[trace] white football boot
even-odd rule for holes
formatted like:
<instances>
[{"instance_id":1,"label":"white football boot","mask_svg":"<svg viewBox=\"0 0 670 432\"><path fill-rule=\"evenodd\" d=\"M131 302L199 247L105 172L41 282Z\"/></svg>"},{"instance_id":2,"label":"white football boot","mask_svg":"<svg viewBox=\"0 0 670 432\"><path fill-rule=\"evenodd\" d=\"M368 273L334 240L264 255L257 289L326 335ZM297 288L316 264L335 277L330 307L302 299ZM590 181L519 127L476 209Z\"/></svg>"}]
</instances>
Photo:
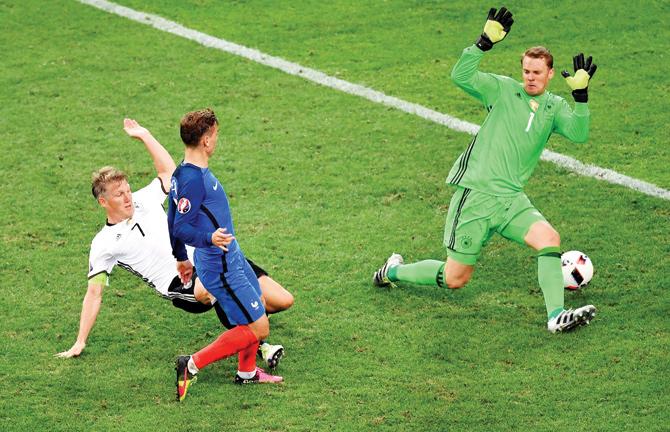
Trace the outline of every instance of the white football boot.
<instances>
[{"instance_id":1,"label":"white football boot","mask_svg":"<svg viewBox=\"0 0 670 432\"><path fill-rule=\"evenodd\" d=\"M596 308L592 305L588 305L572 310L573 309L564 310L555 317L549 320L547 324L548 330L552 333L562 332L571 330L577 327L589 324L596 314Z\"/></svg>"},{"instance_id":2,"label":"white football boot","mask_svg":"<svg viewBox=\"0 0 670 432\"><path fill-rule=\"evenodd\" d=\"M387 260L382 267L377 270L373 275L372 281L375 286L382 287L392 285L392 282L388 278L388 270L392 267L404 264L404 258L399 254L393 253Z\"/></svg>"},{"instance_id":3,"label":"white football boot","mask_svg":"<svg viewBox=\"0 0 670 432\"><path fill-rule=\"evenodd\" d=\"M281 345L271 345L264 342L259 346L258 351L258 355L266 362L267 366L271 369L275 369L279 364L284 354L284 347Z\"/></svg>"}]
</instances>

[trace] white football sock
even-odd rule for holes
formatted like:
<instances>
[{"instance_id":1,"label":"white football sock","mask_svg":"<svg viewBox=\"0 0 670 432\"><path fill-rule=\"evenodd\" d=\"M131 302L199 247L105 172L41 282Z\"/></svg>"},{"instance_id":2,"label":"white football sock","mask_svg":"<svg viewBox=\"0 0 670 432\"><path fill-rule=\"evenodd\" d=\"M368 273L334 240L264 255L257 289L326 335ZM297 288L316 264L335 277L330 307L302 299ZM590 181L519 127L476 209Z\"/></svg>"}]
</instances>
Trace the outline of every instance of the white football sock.
<instances>
[{"instance_id":1,"label":"white football sock","mask_svg":"<svg viewBox=\"0 0 670 432\"><path fill-rule=\"evenodd\" d=\"M187 367L190 373L194 375L198 373L199 371L198 367L195 364L191 355L189 358L189 359Z\"/></svg>"},{"instance_id":2,"label":"white football sock","mask_svg":"<svg viewBox=\"0 0 670 432\"><path fill-rule=\"evenodd\" d=\"M253 379L256 374L256 370L249 372L244 372L238 371L237 373L240 378L245 379Z\"/></svg>"}]
</instances>

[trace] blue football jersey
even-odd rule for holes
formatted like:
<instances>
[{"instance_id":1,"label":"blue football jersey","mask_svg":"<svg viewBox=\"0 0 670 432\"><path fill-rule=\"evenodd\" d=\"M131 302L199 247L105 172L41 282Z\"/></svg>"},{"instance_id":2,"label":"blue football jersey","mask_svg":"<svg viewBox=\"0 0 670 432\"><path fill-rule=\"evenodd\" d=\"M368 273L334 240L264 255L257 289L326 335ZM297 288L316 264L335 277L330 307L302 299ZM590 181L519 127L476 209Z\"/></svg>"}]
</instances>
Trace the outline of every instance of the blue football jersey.
<instances>
[{"instance_id":1,"label":"blue football jersey","mask_svg":"<svg viewBox=\"0 0 670 432\"><path fill-rule=\"evenodd\" d=\"M226 259L233 255L241 252L236 239L227 246L229 252L225 253L222 249L212 244L211 239L212 234L218 228L226 228L228 234L235 234L227 196L221 184L208 168L203 168L187 163L182 162L173 173L169 197L168 220L171 241L174 255L180 261L187 259L185 244L195 247L195 263L198 268L205 266L210 270L221 272L223 268L222 257Z\"/></svg>"}]
</instances>

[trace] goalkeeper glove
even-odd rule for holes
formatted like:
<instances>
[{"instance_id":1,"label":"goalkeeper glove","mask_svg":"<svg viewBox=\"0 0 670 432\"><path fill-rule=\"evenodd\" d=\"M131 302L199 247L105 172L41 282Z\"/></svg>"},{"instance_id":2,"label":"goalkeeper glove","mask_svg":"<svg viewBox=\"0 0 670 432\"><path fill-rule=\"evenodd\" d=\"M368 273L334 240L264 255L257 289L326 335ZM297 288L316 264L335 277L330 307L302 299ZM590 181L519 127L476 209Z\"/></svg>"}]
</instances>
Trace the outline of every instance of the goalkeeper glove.
<instances>
[{"instance_id":1,"label":"goalkeeper glove","mask_svg":"<svg viewBox=\"0 0 670 432\"><path fill-rule=\"evenodd\" d=\"M590 55L585 61L583 52L573 57L574 72L574 76L570 76L569 72L565 70L561 73L572 90L572 94L576 102L586 103L588 100L588 93L587 91L589 82L595 73L597 68L597 64L592 64L592 58Z\"/></svg>"},{"instance_id":2,"label":"goalkeeper glove","mask_svg":"<svg viewBox=\"0 0 670 432\"><path fill-rule=\"evenodd\" d=\"M491 8L489 11L486 23L483 32L477 41L475 45L483 51L487 51L491 49L494 44L504 39L513 24L512 13L503 7L496 13L496 8Z\"/></svg>"}]
</instances>

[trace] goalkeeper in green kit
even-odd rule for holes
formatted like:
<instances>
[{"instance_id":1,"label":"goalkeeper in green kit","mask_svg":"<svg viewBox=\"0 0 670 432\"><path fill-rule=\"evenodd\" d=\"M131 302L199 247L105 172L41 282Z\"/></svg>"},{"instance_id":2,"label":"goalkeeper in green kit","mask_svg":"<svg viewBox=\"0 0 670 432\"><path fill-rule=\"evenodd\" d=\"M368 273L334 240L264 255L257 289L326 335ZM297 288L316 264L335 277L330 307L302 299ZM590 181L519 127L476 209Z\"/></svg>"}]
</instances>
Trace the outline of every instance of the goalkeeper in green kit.
<instances>
[{"instance_id":1,"label":"goalkeeper in green kit","mask_svg":"<svg viewBox=\"0 0 670 432\"><path fill-rule=\"evenodd\" d=\"M491 8L483 32L475 44L465 49L452 71L451 76L456 85L483 104L488 114L478 133L455 162L446 181L456 189L449 206L443 242L447 250L447 261L428 260L405 265L401 255L394 253L373 276L373 283L379 287L401 282L452 288L461 288L469 281L482 248L496 232L513 241L530 246L537 251L538 278L547 309L549 331L553 333L572 329L588 323L595 315L596 307L589 305L574 309L564 309L564 289L560 255L560 236L530 201L522 190L532 173L551 134L555 132L574 142L586 142L589 130L588 85L597 68L589 56L585 61L583 53L574 57L574 77L566 71L562 73L571 89L575 102L574 111L564 99L548 92L546 88L554 74L552 54L544 47L529 48L521 57L523 83L508 77L480 72L478 66L485 53L508 34L513 23L512 14L504 7L497 11Z\"/></svg>"}]
</instances>

